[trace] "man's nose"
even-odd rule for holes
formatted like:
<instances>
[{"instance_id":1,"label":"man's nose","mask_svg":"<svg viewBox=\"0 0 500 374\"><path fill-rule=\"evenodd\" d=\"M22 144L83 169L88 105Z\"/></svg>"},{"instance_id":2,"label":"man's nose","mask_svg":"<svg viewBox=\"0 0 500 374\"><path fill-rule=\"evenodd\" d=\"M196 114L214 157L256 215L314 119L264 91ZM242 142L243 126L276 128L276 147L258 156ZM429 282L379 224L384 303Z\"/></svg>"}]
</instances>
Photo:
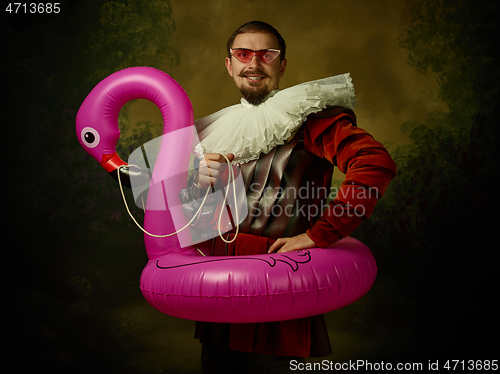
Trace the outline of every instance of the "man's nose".
<instances>
[{"instance_id":1,"label":"man's nose","mask_svg":"<svg viewBox=\"0 0 500 374\"><path fill-rule=\"evenodd\" d=\"M253 55L249 62L247 66L250 67L257 67L261 65L261 62L257 55Z\"/></svg>"}]
</instances>

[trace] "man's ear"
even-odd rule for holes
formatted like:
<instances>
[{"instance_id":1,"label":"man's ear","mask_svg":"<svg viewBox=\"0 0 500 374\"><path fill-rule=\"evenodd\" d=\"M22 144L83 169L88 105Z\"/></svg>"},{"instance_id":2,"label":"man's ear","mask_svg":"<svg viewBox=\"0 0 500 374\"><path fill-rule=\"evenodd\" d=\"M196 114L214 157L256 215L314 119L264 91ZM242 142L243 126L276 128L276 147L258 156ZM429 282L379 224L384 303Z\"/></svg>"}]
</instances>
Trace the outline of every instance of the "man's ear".
<instances>
[{"instance_id":1,"label":"man's ear","mask_svg":"<svg viewBox=\"0 0 500 374\"><path fill-rule=\"evenodd\" d=\"M233 77L232 69L231 60L230 58L226 58L225 60L225 64L227 69L230 76Z\"/></svg>"},{"instance_id":2,"label":"man's ear","mask_svg":"<svg viewBox=\"0 0 500 374\"><path fill-rule=\"evenodd\" d=\"M287 60L286 59L282 59L284 60L281 60L280 65L280 78L282 77L285 71L286 67Z\"/></svg>"}]
</instances>

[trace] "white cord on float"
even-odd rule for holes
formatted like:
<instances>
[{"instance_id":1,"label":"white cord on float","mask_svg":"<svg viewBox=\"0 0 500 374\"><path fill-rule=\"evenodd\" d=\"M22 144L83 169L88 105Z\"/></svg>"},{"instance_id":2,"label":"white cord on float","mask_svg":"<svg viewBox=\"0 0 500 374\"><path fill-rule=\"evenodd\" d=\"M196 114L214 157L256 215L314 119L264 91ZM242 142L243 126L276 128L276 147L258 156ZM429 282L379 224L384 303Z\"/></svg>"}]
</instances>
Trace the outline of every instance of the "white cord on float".
<instances>
[{"instance_id":1,"label":"white cord on float","mask_svg":"<svg viewBox=\"0 0 500 374\"><path fill-rule=\"evenodd\" d=\"M236 238L238 234L239 230L239 219L238 212L236 195L235 180L234 173L229 161L226 156L223 156L228 164L229 169L228 184L231 182L233 186L234 205L235 209L236 224L236 228L235 235L232 240L228 241L222 236L221 227L220 229L223 209L221 209L218 222L218 227L219 237L226 243L232 243ZM227 188L226 191L223 202L222 207L226 206L225 205L228 193Z\"/></svg>"},{"instance_id":2,"label":"white cord on float","mask_svg":"<svg viewBox=\"0 0 500 374\"><path fill-rule=\"evenodd\" d=\"M202 202L198 210L191 220L182 228L172 233L163 235L159 235L153 234L145 230L136 220L133 216L129 209L128 204L126 200L121 181L120 174L120 168L130 166L139 166L133 165L120 165L117 170L119 186L126 209L129 215L137 226L145 233L151 236L160 238L172 236L187 228L200 214L209 192L210 188L208 186L206 193ZM229 170L228 183L233 183L233 191L235 207L236 225L236 231L234 237L230 242L223 238L222 233L220 227L222 216L223 208L221 210L218 222L218 229L219 235L222 240L227 243L233 242L236 238L238 234L239 230L239 219L238 214L236 194L236 190L234 180L234 173L227 157L223 155L223 156L228 164ZM228 191L226 188L226 190L222 207L224 206L227 199ZM201 250L195 248L199 251Z\"/></svg>"}]
</instances>

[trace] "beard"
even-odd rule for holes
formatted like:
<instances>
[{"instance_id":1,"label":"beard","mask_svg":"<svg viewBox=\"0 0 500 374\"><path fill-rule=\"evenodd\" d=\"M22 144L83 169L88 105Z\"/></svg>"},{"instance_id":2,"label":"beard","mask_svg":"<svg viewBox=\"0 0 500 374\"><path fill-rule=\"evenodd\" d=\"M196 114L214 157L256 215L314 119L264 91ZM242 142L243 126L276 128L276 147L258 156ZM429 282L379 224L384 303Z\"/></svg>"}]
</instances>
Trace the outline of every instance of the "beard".
<instances>
[{"instance_id":1,"label":"beard","mask_svg":"<svg viewBox=\"0 0 500 374\"><path fill-rule=\"evenodd\" d=\"M260 83L249 83L249 86L243 85L239 87L241 93L244 99L245 99L251 104L255 106L260 105L271 91L264 85L260 86ZM239 74L242 78L247 74L256 74L254 73L262 74L266 78L269 76L261 71L256 71L254 72L243 72Z\"/></svg>"},{"instance_id":2,"label":"beard","mask_svg":"<svg viewBox=\"0 0 500 374\"><path fill-rule=\"evenodd\" d=\"M243 97L251 104L255 106L261 104L268 95L271 92L265 86L261 87L247 87L243 86L239 88L241 93Z\"/></svg>"}]
</instances>

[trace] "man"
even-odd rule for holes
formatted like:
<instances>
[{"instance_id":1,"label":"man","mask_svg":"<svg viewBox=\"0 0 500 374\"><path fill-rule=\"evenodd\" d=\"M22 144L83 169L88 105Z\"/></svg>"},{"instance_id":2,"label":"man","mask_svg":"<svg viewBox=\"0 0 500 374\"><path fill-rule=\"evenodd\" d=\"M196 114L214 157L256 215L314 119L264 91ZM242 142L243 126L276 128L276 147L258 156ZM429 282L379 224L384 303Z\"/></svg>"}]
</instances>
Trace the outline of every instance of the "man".
<instances>
[{"instance_id":1,"label":"man","mask_svg":"<svg viewBox=\"0 0 500 374\"><path fill-rule=\"evenodd\" d=\"M231 231L223 242L218 236L211 241L214 254L243 255L290 251L318 247L326 248L350 233L372 212L376 202L382 195L396 172L395 164L384 147L366 132L356 126L354 114L351 109L355 103L354 92L348 74L293 87L279 92L279 82L286 69L286 45L279 32L265 22L252 21L235 30L227 44L226 69L243 95L242 103L225 109L196 122L201 142L198 152L200 159L198 173L190 180L187 195L199 198L207 187L216 186L224 173L227 161L241 163L241 171L247 192L248 215L240 225L238 236ZM288 372L291 358L300 361L305 357L329 355L331 351L323 315L298 320L253 324L227 324L197 323L196 336L202 343L202 364L204 372L232 372L228 367L233 367L235 372ZM334 165L347 175L336 198L323 210L327 196ZM219 202L208 199L198 223L202 233L215 226L213 217ZM197 209L186 203L185 211L189 216ZM304 188L306 193L296 193Z\"/></svg>"}]
</instances>

